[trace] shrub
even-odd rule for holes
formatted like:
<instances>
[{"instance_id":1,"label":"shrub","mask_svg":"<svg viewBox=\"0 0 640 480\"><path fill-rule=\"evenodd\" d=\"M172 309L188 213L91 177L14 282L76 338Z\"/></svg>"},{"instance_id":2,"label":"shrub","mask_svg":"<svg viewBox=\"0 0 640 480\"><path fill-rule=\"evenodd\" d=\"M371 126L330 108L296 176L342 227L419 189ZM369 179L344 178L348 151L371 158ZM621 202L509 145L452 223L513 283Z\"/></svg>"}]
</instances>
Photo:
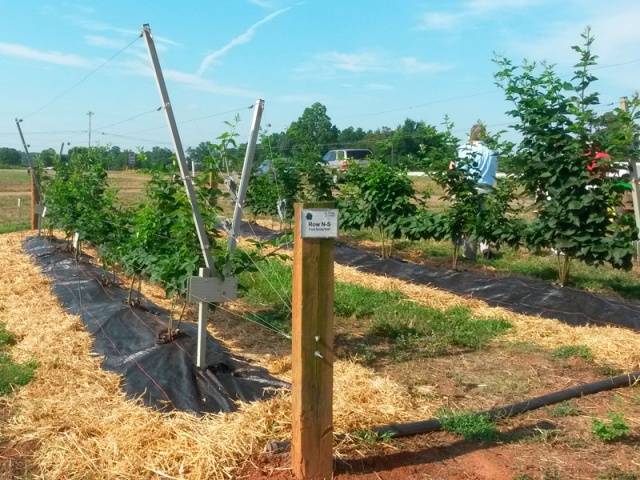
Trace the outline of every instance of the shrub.
<instances>
[{"instance_id":1,"label":"shrub","mask_svg":"<svg viewBox=\"0 0 640 480\"><path fill-rule=\"evenodd\" d=\"M625 438L629 435L630 429L624 418L623 414L610 412L608 415L608 420L593 419L592 426L592 431L595 436L604 441L609 442L619 440Z\"/></svg>"},{"instance_id":2,"label":"shrub","mask_svg":"<svg viewBox=\"0 0 640 480\"><path fill-rule=\"evenodd\" d=\"M581 358L586 361L590 361L593 360L593 355L589 347L582 345L568 345L559 347L552 351L552 355L557 358L566 359L576 357Z\"/></svg>"},{"instance_id":3,"label":"shrub","mask_svg":"<svg viewBox=\"0 0 640 480\"><path fill-rule=\"evenodd\" d=\"M381 252L383 257L388 256L391 250L391 245L387 246L385 240L398 238L403 234L403 220L416 214L415 199L416 194L411 181L407 175L406 171L379 161L372 161L365 165L352 164L344 175L344 181L340 188L341 195L339 199L340 217L341 228L350 229L375 228L379 230L382 240Z\"/></svg>"},{"instance_id":4,"label":"shrub","mask_svg":"<svg viewBox=\"0 0 640 480\"><path fill-rule=\"evenodd\" d=\"M637 118L637 112L633 116L618 110L613 115L617 131L626 131L625 135L603 135L602 118L594 110L599 104L599 96L590 88L596 79L591 72L597 58L592 52L593 36L588 28L582 35L583 45L572 47L579 55L572 81L565 81L556 73L552 65L525 62L520 66L514 66L510 60L501 57L495 61L500 68L495 77L513 108L507 113L517 120L514 127L522 138L515 150L514 161L527 192L536 198L535 208L538 213L527 235L529 248L554 248L558 253L558 280L563 286L568 281L571 258L577 258L589 264L609 263L616 268L631 268L632 242L636 237L635 228L630 220L618 219L611 214L620 204L621 193L616 185L617 180L608 174L613 172L614 162L601 159L595 168L593 164L597 151L620 155L616 160L628 160L637 149L638 127L634 122Z\"/></svg>"},{"instance_id":5,"label":"shrub","mask_svg":"<svg viewBox=\"0 0 640 480\"><path fill-rule=\"evenodd\" d=\"M498 432L495 423L491 421L486 414L460 411L458 412L443 409L436 413L436 416L441 423L444 430L448 432L458 434L463 436L465 440L493 441L497 438Z\"/></svg>"}]
</instances>

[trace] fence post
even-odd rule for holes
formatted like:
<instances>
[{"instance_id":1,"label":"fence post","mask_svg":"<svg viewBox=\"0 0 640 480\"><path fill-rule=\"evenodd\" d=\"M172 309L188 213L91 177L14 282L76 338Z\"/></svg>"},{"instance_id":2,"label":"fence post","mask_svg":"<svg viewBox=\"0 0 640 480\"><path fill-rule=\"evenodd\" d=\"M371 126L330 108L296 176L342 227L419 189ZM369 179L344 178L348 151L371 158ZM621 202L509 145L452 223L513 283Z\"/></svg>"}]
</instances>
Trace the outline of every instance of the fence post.
<instances>
[{"instance_id":1,"label":"fence post","mask_svg":"<svg viewBox=\"0 0 640 480\"><path fill-rule=\"evenodd\" d=\"M334 202L295 204L292 304L292 444L291 455L293 472L298 479L311 480L332 479L333 463L332 447L333 443L332 408L333 386L333 313L334 281L334 239L337 234L337 213ZM333 223L327 230L324 226L328 217Z\"/></svg>"}]
</instances>

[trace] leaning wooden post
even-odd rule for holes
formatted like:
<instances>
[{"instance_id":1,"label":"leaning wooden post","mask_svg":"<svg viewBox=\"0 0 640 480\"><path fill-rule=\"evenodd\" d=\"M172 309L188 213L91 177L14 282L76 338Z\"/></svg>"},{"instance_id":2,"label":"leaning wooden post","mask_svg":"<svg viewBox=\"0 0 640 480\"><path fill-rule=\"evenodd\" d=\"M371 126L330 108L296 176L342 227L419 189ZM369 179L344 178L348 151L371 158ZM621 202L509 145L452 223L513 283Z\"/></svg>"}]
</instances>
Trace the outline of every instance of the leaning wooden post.
<instances>
[{"instance_id":1,"label":"leaning wooden post","mask_svg":"<svg viewBox=\"0 0 640 480\"><path fill-rule=\"evenodd\" d=\"M337 235L337 211L333 202L295 204L294 244L292 302L292 444L291 455L293 472L299 480L322 480L332 478L333 464L332 446L333 442L332 409L333 385L333 349L334 239Z\"/></svg>"}]
</instances>

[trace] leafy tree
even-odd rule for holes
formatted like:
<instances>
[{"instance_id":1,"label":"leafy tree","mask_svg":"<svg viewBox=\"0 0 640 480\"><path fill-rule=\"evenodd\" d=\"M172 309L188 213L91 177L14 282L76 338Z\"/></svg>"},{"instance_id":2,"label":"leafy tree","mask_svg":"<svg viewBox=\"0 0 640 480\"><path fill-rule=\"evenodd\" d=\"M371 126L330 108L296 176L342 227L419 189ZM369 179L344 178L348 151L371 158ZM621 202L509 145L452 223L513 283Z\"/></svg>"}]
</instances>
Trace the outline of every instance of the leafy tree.
<instances>
[{"instance_id":1,"label":"leafy tree","mask_svg":"<svg viewBox=\"0 0 640 480\"><path fill-rule=\"evenodd\" d=\"M340 188L341 194L339 198L340 218L342 228L360 229L365 228L378 228L382 239L381 252L384 258L391 253L392 240L402 235L402 219L415 215L416 211L416 206L414 202L416 196L412 183L405 170L377 161L373 161L365 165L354 164L347 170ZM386 239L391 239L390 245L386 245Z\"/></svg>"},{"instance_id":2,"label":"leafy tree","mask_svg":"<svg viewBox=\"0 0 640 480\"><path fill-rule=\"evenodd\" d=\"M607 262L618 268L630 268L632 254L631 241L635 236L635 230L625 221L615 221L610 212L620 201L620 193L615 190L615 181L606 175L612 170L611 162L601 160L596 169L591 168L597 150L617 152L630 148L632 134L616 143L605 135L599 135L597 126L602 121L594 109L599 102L598 94L590 90L595 79L591 71L597 58L592 52L593 36L588 28L582 35L583 44L572 48L580 55L571 81L564 81L557 75L552 66L527 62L517 67L507 58L497 58L496 62L500 68L496 75L497 83L504 91L507 100L514 105L508 114L518 121L514 126L522 138L515 148L514 162L520 173L520 178L528 193L535 196L537 215L527 236L531 247L552 247L558 252L559 282L564 285L568 280L571 259L576 258L590 264L601 264ZM622 123L632 130L630 118L620 117Z\"/></svg>"},{"instance_id":3,"label":"leafy tree","mask_svg":"<svg viewBox=\"0 0 640 480\"><path fill-rule=\"evenodd\" d=\"M49 167L53 166L58 156L55 150L51 148L40 151L36 159L45 167Z\"/></svg>"},{"instance_id":4,"label":"leafy tree","mask_svg":"<svg viewBox=\"0 0 640 480\"><path fill-rule=\"evenodd\" d=\"M11 166L20 166L22 163L22 154L17 150L13 148L1 147L0 150L0 165Z\"/></svg>"},{"instance_id":5,"label":"leafy tree","mask_svg":"<svg viewBox=\"0 0 640 480\"><path fill-rule=\"evenodd\" d=\"M338 137L338 129L332 123L325 106L317 102L306 108L301 116L289 126L286 133L290 140L292 145L292 153L297 154L313 154L322 155L327 149L327 144L335 144Z\"/></svg>"}]
</instances>

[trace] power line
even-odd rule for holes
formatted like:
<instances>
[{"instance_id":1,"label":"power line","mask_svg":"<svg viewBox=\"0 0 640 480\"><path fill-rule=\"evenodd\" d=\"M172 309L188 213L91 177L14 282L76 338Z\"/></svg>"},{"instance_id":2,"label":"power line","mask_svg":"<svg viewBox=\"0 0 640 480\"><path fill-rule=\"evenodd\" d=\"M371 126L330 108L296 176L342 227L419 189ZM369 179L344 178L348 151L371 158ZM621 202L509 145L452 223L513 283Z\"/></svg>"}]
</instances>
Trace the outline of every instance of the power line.
<instances>
[{"instance_id":1,"label":"power line","mask_svg":"<svg viewBox=\"0 0 640 480\"><path fill-rule=\"evenodd\" d=\"M340 117L337 119L354 118L358 118L363 117L380 115L399 111L415 109L435 104L471 98L487 95L498 92L495 90L486 90L488 91L479 92L472 94L438 99L418 104L394 108L382 111Z\"/></svg>"},{"instance_id":2,"label":"power line","mask_svg":"<svg viewBox=\"0 0 640 480\"><path fill-rule=\"evenodd\" d=\"M160 106L159 107L139 113L116 122L101 126L95 128L98 130L105 130L113 127L119 125L132 121L148 114L160 111L165 107Z\"/></svg>"},{"instance_id":3,"label":"power line","mask_svg":"<svg viewBox=\"0 0 640 480\"><path fill-rule=\"evenodd\" d=\"M52 98L52 99L39 108L25 116L22 118L24 119L28 118L44 110L55 102L69 93L88 79L94 74L134 44L141 36L141 34L126 45L117 51L108 58L86 74L79 80L68 88Z\"/></svg>"},{"instance_id":4,"label":"power line","mask_svg":"<svg viewBox=\"0 0 640 480\"><path fill-rule=\"evenodd\" d=\"M98 133L104 136L109 136L121 138L130 140L139 141L147 143L153 143L161 145L173 145L169 142L152 139L143 138L115 133L101 131L97 132Z\"/></svg>"},{"instance_id":5,"label":"power line","mask_svg":"<svg viewBox=\"0 0 640 480\"><path fill-rule=\"evenodd\" d=\"M183 125L188 123L197 122L197 121L224 115L231 113L241 112L240 111L252 109L253 105L248 106L250 107L242 107L220 112L209 114L203 116L197 117L192 118L178 122L175 122L179 125ZM143 133L147 132L162 129L167 127L164 125L162 126L149 128L140 130L129 132L134 134L139 133Z\"/></svg>"}]
</instances>

